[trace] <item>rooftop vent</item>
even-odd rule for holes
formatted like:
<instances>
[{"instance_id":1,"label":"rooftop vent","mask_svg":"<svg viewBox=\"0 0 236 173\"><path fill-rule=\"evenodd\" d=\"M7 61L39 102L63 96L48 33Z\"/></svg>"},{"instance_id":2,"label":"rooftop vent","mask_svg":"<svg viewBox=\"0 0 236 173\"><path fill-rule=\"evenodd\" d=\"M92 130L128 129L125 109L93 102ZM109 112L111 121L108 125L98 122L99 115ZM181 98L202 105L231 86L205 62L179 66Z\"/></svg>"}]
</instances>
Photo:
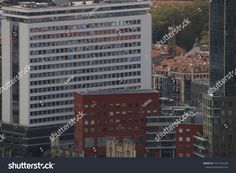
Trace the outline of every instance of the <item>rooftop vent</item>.
<instances>
[{"instance_id":1,"label":"rooftop vent","mask_svg":"<svg viewBox=\"0 0 236 173\"><path fill-rule=\"evenodd\" d=\"M52 1L56 4L54 5L61 6L69 6L70 4L70 0L54 0Z\"/></svg>"}]
</instances>

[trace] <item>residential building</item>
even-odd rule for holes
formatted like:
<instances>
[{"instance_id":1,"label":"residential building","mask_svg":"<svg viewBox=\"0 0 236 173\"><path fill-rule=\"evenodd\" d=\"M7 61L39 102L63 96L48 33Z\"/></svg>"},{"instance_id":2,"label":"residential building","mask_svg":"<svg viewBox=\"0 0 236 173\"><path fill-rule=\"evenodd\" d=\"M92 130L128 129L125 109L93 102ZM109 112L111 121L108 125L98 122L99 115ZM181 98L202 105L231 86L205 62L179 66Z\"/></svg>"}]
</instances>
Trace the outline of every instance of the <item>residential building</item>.
<instances>
[{"instance_id":1,"label":"residential building","mask_svg":"<svg viewBox=\"0 0 236 173\"><path fill-rule=\"evenodd\" d=\"M209 79L196 79L191 82L191 103L189 103L193 106L197 107L199 111L202 110L203 96L204 93L205 95L208 91L209 87Z\"/></svg>"},{"instance_id":2,"label":"residential building","mask_svg":"<svg viewBox=\"0 0 236 173\"><path fill-rule=\"evenodd\" d=\"M126 158L134 158L136 157L136 153L135 144L133 141L127 140L120 140L116 138L112 137L108 137L106 141L106 157L111 157L115 158L119 157Z\"/></svg>"},{"instance_id":3,"label":"residential building","mask_svg":"<svg viewBox=\"0 0 236 173\"><path fill-rule=\"evenodd\" d=\"M206 56L202 56L194 54L189 55L176 57L173 59L166 59L162 61L154 68L153 81L154 88L158 91L159 91L162 97L166 97L174 99L175 101L179 103L183 102L186 103L190 103L191 99L191 81L197 79L208 79L208 57Z\"/></svg>"},{"instance_id":4,"label":"residential building","mask_svg":"<svg viewBox=\"0 0 236 173\"><path fill-rule=\"evenodd\" d=\"M169 59L171 54L170 51L169 53L170 47L168 45L164 44L165 45L161 45L160 48L156 48L155 45L153 45L152 52L153 65L157 65L162 61L166 59ZM179 56L184 55L186 54L186 50L185 50L182 48L176 45L174 45L175 49L175 56Z\"/></svg>"},{"instance_id":5,"label":"residential building","mask_svg":"<svg viewBox=\"0 0 236 173\"><path fill-rule=\"evenodd\" d=\"M147 122L146 127L147 125L147 131L146 148L148 152L146 157L165 158L174 158L176 154L176 133L175 129L169 132L163 137L161 139L159 142L155 140L156 135L157 135L163 132L165 128L169 126L175 122L178 119L185 114L185 112L191 111L194 112L196 108L185 105L187 106L165 106L161 104L160 111L160 115L158 116L148 116L147 118ZM192 122L190 121L192 120L188 119L184 122Z\"/></svg>"},{"instance_id":6,"label":"residential building","mask_svg":"<svg viewBox=\"0 0 236 173\"><path fill-rule=\"evenodd\" d=\"M51 141L51 145L50 150L46 151L44 151L44 156L55 157L64 157L75 158L80 157L80 158L84 157L84 152L82 151L75 150L74 146L69 147L66 145L63 146L63 144L59 142L59 138L57 138L53 141Z\"/></svg>"},{"instance_id":7,"label":"residential building","mask_svg":"<svg viewBox=\"0 0 236 173\"><path fill-rule=\"evenodd\" d=\"M202 124L194 123L185 123L177 126L176 131L176 157L193 157L194 155L194 135L196 135L196 133L202 133L203 129L203 125Z\"/></svg>"},{"instance_id":8,"label":"residential building","mask_svg":"<svg viewBox=\"0 0 236 173\"><path fill-rule=\"evenodd\" d=\"M193 137L193 146L194 144L193 153L194 155L192 156L197 157L205 158L209 157L209 153L208 148L209 148L208 144L208 140L207 139L203 137L203 133L197 132L196 133Z\"/></svg>"}]
</instances>

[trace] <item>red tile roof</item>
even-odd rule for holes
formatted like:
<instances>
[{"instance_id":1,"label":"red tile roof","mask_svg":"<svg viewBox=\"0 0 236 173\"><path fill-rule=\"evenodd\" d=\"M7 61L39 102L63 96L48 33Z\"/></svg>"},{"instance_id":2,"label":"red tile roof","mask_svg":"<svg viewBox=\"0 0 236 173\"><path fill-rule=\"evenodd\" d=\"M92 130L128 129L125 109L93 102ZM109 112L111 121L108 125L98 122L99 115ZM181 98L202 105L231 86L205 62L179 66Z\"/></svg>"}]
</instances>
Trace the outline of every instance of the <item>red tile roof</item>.
<instances>
[{"instance_id":1,"label":"red tile roof","mask_svg":"<svg viewBox=\"0 0 236 173\"><path fill-rule=\"evenodd\" d=\"M189 73L193 72L196 73L204 73L208 72L208 66L209 64L208 57L203 57L195 55L190 55L186 56L180 56L173 59L168 59L164 60L157 65L154 69L154 71L159 72L168 72L170 69L172 72Z\"/></svg>"}]
</instances>

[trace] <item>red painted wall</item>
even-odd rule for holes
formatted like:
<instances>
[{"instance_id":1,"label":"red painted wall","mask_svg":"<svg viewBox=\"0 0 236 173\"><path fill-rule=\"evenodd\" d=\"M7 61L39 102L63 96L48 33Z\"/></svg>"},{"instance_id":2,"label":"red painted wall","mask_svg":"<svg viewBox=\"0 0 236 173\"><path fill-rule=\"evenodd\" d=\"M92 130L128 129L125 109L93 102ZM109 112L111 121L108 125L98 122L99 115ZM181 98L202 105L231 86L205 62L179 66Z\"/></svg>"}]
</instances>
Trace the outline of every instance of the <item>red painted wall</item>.
<instances>
[{"instance_id":1,"label":"red painted wall","mask_svg":"<svg viewBox=\"0 0 236 173\"><path fill-rule=\"evenodd\" d=\"M75 145L76 149L80 150L84 150L86 156L105 156L106 152L105 147L98 147L97 142L97 138L100 137L112 136L119 137L143 137L143 144L136 144L136 150L137 156L145 155L146 125L146 116L148 116L147 112L157 110L156 116L159 115L159 93L145 93L123 94L97 95L80 95L79 93L75 93L75 112L82 112L86 114L81 120L75 124ZM95 137L95 142L96 152L94 152L93 147L85 148L84 143L86 137ZM95 125L85 125L84 122L87 121L91 122L91 119L95 121ZM85 128L92 129L90 128L94 128L95 132L91 132L89 129L88 133L83 132ZM151 99L151 102L146 105L144 103ZM114 112L113 116L109 116L109 112ZM124 102L126 105L125 107L120 106ZM126 115L121 114L125 110ZM83 107L86 105L90 106L87 108ZM115 113L120 111L120 115ZM110 121L114 121L111 125ZM116 122L117 119L121 122ZM115 104L121 104L118 106ZM109 105L113 104L114 106Z\"/></svg>"},{"instance_id":2,"label":"red painted wall","mask_svg":"<svg viewBox=\"0 0 236 173\"><path fill-rule=\"evenodd\" d=\"M202 133L203 129L203 125L197 124L181 124L177 126L176 131L176 157L179 157L179 154L182 153L184 158L185 156L186 158L186 154L190 154L190 157L194 156L193 155L193 136L194 136L196 132L198 132ZM186 142L186 137L190 137L190 142ZM179 137L182 137L183 139L183 141L179 141ZM181 134L179 131L179 129L182 129L183 131ZM190 129L190 132L186 131L186 129Z\"/></svg>"}]
</instances>

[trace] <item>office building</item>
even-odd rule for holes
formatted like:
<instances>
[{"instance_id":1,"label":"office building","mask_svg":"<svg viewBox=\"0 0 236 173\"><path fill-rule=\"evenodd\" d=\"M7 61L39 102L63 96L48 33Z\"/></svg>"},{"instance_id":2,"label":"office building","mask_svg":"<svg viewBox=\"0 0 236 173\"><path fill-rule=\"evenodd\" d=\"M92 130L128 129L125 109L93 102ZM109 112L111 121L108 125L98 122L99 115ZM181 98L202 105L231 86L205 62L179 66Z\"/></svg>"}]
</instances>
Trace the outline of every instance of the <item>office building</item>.
<instances>
[{"instance_id":1,"label":"office building","mask_svg":"<svg viewBox=\"0 0 236 173\"><path fill-rule=\"evenodd\" d=\"M75 124L75 148L78 150L84 151L85 157L106 157L106 145L107 137L115 137L121 140L129 140L135 142L136 157L144 157L146 153L146 122L149 117L159 116L159 93L152 90L118 90L116 91L92 91L75 93L75 114L79 114L81 113L86 114Z\"/></svg>"},{"instance_id":2,"label":"office building","mask_svg":"<svg viewBox=\"0 0 236 173\"><path fill-rule=\"evenodd\" d=\"M236 155L236 116L235 117L236 109L236 80L235 76L236 60L235 58L236 54L236 49L235 45L236 41L235 29L236 25L236 14L235 16L236 1L232 0L222 0L218 1L212 1L210 4L210 84L209 93L203 96L203 109L204 113L203 130L203 135L199 139L203 142L204 146L208 146L208 157L235 157ZM204 138L208 141L207 145L203 139Z\"/></svg>"},{"instance_id":3,"label":"office building","mask_svg":"<svg viewBox=\"0 0 236 173\"><path fill-rule=\"evenodd\" d=\"M177 120L185 114L185 112L191 111L195 111L195 107L185 106L163 106L161 103L160 110L160 114L157 116L147 116L147 122L146 124L147 128L146 132L147 136L146 141L147 157L162 158L174 158L176 154L176 130L174 129L170 131L167 132L165 136L161 137L160 141L155 141L155 137L163 132L166 128L170 126ZM189 118L184 122L191 122Z\"/></svg>"},{"instance_id":4,"label":"office building","mask_svg":"<svg viewBox=\"0 0 236 173\"><path fill-rule=\"evenodd\" d=\"M90 1L82 2L75 2L71 3L66 0L55 0L53 4L28 2L22 2L17 5L10 5L2 7L4 19L2 20L3 66L2 70L4 74L2 78L3 84L9 81L28 64L32 69L20 78L14 85L3 92L3 123L2 130L8 137L5 143L9 144L22 154L32 155L39 150L40 147L48 147L50 142L49 137L51 132L55 131L64 124L68 122L74 115L74 91L105 89L151 89L151 17L147 12L150 6L149 1L143 0L121 1L110 0L103 2ZM62 134L60 140L70 140L74 136L71 129L64 134Z\"/></svg>"}]
</instances>

